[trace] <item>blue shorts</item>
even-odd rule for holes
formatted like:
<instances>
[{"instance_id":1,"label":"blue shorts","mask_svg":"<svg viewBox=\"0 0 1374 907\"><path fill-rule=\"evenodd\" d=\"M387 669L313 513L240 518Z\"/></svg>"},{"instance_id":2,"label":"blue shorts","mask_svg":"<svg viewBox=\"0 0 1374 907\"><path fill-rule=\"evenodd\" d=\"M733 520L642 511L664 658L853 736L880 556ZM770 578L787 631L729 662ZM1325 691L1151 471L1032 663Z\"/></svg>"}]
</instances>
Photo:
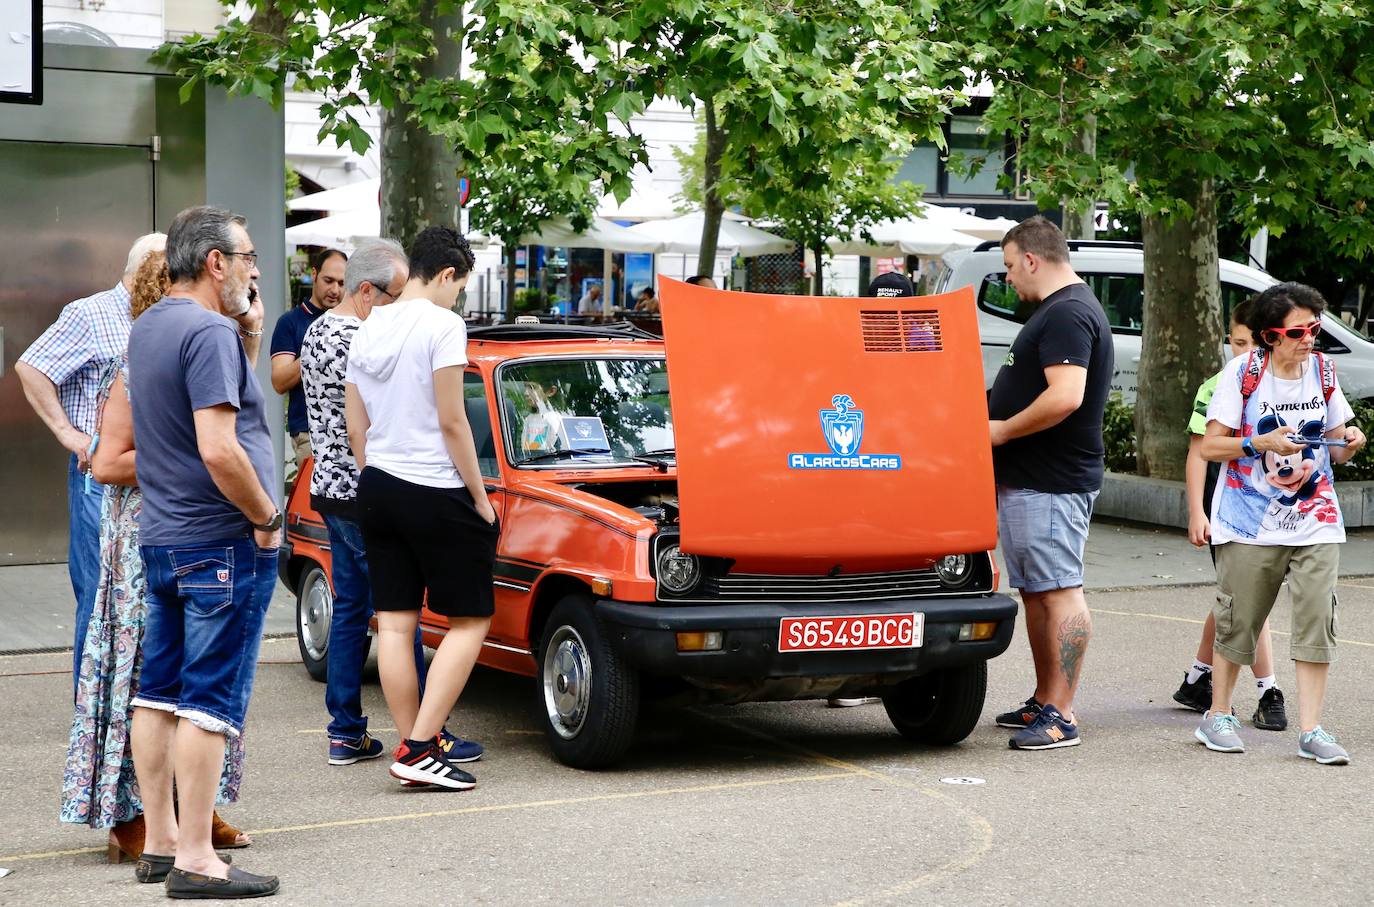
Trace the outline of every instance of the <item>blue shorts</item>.
<instances>
[{"instance_id":1,"label":"blue shorts","mask_svg":"<svg viewBox=\"0 0 1374 907\"><path fill-rule=\"evenodd\" d=\"M1083 583L1083 558L1093 506L1098 492L1056 494L1015 487L997 485L999 539L1010 587L1026 592L1034 593L1081 587Z\"/></svg>"},{"instance_id":2,"label":"blue shorts","mask_svg":"<svg viewBox=\"0 0 1374 907\"><path fill-rule=\"evenodd\" d=\"M241 733L252 688L265 616L276 586L278 549L259 549L251 537L179 546L143 546L148 602L142 669L132 706L172 712L209 732L236 736Z\"/></svg>"}]
</instances>

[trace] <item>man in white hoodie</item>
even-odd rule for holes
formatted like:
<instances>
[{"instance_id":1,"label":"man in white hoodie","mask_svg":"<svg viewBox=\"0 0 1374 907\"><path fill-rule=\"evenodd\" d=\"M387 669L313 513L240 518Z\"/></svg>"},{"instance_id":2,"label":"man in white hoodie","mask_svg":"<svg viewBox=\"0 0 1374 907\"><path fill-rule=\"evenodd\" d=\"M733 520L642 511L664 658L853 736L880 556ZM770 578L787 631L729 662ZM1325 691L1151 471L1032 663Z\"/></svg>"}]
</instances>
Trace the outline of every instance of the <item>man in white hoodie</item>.
<instances>
[{"instance_id":1,"label":"man in white hoodie","mask_svg":"<svg viewBox=\"0 0 1374 907\"><path fill-rule=\"evenodd\" d=\"M477 783L445 746L440 733L473 668L494 609L492 575L500 524L485 492L473 439L464 408L463 373L467 363L465 323L453 310L475 261L467 241L451 228L435 226L420 232L410 251L410 277L395 303L375 309L354 335L346 373L345 406L350 443L359 470L357 510L367 551L371 587L379 624L378 661L384 694L402 739L389 772L402 782L462 790ZM412 646L422 604L449 621L449 630L433 658L421 697Z\"/></svg>"}]
</instances>

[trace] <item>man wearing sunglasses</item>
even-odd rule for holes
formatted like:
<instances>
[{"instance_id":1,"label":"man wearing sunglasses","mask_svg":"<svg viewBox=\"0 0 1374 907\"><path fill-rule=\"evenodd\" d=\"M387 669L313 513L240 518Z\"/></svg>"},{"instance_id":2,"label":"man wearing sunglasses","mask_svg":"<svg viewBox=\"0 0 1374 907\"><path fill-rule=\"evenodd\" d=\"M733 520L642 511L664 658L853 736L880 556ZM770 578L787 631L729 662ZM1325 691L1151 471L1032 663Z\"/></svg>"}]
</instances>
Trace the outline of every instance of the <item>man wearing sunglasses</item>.
<instances>
[{"instance_id":1,"label":"man wearing sunglasses","mask_svg":"<svg viewBox=\"0 0 1374 907\"><path fill-rule=\"evenodd\" d=\"M1332 361L1313 351L1326 302L1314 288L1286 282L1266 289L1253 302L1245 320L1261 349L1234 359L1221 375L1207 412L1208 422L1200 452L1205 459L1226 464L1213 496L1211 525L1218 577L1212 704L1193 736L1211 751L1237 753L1244 751L1230 703L1240 666L1255 662L1257 638L1286 580L1293 600L1290 654L1296 665L1300 724L1298 755L1322 764L1347 764L1348 754L1320 724L1329 669L1335 653L1336 597L1340 545L1346 538L1331 466L1353 457L1367 442L1363 431L1347 423L1354 415L1338 384Z\"/></svg>"}]
</instances>

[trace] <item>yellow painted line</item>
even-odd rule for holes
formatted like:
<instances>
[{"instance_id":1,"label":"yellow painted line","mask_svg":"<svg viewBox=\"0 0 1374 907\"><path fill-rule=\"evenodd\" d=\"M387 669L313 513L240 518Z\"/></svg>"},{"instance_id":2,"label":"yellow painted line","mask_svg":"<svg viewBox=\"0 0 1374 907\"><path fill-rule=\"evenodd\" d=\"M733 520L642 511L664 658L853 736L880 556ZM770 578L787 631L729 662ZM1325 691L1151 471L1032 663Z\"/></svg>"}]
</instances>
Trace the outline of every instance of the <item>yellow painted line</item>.
<instances>
[{"instance_id":1,"label":"yellow painted line","mask_svg":"<svg viewBox=\"0 0 1374 907\"><path fill-rule=\"evenodd\" d=\"M1365 589L1374 590L1374 585L1363 584L1347 581L1339 581L1337 586L1342 586Z\"/></svg>"},{"instance_id":2,"label":"yellow painted line","mask_svg":"<svg viewBox=\"0 0 1374 907\"><path fill-rule=\"evenodd\" d=\"M1188 623L1199 625L1205 624L1205 620L1201 620L1146 612L1123 611L1098 608L1094 607L1089 610L1095 614L1099 613L1117 616L1127 616ZM1336 645L1351 645L1374 648L1374 642L1348 639L1338 637ZM1291 636L1291 632L1277 629L1271 627L1271 633L1276 635Z\"/></svg>"},{"instance_id":3,"label":"yellow painted line","mask_svg":"<svg viewBox=\"0 0 1374 907\"><path fill-rule=\"evenodd\" d=\"M504 733L510 735L512 735L544 736L544 732L538 730L520 729L507 729Z\"/></svg>"},{"instance_id":4,"label":"yellow painted line","mask_svg":"<svg viewBox=\"0 0 1374 907\"><path fill-rule=\"evenodd\" d=\"M253 836L389 823L431 818L517 811L688 794L706 793L805 783L844 780L864 776L867 772L841 771L829 773L673 788L664 788L567 798L532 801L349 819L262 829L249 829L246 833ZM0 864L43 859L80 854L103 852L105 847L0 856Z\"/></svg>"}]
</instances>

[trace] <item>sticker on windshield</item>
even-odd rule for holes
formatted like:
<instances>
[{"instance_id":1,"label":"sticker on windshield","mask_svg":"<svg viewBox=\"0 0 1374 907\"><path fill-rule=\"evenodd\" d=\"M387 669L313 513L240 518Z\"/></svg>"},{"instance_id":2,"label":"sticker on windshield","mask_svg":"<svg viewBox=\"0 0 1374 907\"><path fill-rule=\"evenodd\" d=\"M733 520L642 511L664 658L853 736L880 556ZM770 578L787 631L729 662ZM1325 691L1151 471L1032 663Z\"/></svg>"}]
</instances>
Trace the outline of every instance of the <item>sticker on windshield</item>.
<instances>
[{"instance_id":1,"label":"sticker on windshield","mask_svg":"<svg viewBox=\"0 0 1374 907\"><path fill-rule=\"evenodd\" d=\"M566 442L566 450L588 450L603 451L608 450L610 446L604 425L600 417L563 417L561 426Z\"/></svg>"},{"instance_id":2,"label":"sticker on windshield","mask_svg":"<svg viewBox=\"0 0 1374 907\"><path fill-rule=\"evenodd\" d=\"M788 466L794 469L828 469L901 470L901 456L896 454L868 454L859 452L864 430L864 412L858 409L852 397L845 393L832 396L832 409L820 411L823 436L832 453L793 453L788 455Z\"/></svg>"}]
</instances>

